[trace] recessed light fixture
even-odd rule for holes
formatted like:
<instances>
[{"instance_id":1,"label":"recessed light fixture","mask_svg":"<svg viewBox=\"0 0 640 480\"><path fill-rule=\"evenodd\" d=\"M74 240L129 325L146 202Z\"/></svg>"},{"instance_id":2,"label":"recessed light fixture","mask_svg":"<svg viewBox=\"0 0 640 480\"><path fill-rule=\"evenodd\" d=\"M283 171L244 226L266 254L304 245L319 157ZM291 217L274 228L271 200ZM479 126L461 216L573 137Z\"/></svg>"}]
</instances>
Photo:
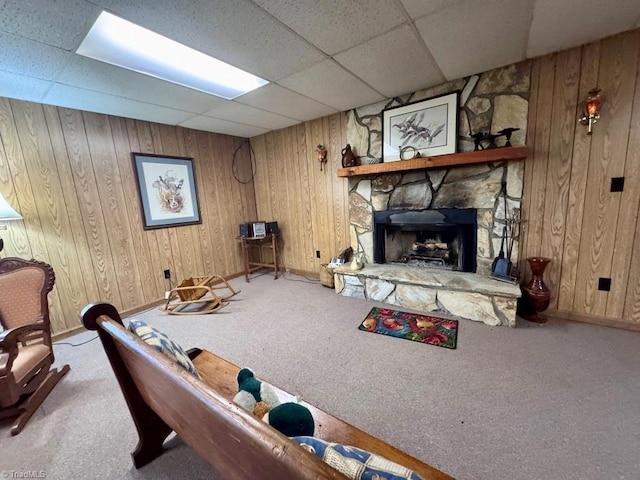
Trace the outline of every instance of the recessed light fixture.
<instances>
[{"instance_id":1,"label":"recessed light fixture","mask_svg":"<svg viewBox=\"0 0 640 480\"><path fill-rule=\"evenodd\" d=\"M212 57L107 12L103 10L76 52L81 55L221 97L230 100L268 83L267 81Z\"/></svg>"}]
</instances>

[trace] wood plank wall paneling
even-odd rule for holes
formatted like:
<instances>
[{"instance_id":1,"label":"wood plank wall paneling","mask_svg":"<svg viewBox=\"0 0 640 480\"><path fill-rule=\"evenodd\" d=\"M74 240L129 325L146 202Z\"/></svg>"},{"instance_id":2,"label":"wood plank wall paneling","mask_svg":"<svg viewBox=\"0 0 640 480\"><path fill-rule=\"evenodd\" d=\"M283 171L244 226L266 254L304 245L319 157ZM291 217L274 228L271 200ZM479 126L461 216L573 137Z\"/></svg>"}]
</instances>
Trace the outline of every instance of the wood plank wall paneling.
<instances>
[{"instance_id":1,"label":"wood plank wall paneling","mask_svg":"<svg viewBox=\"0 0 640 480\"><path fill-rule=\"evenodd\" d=\"M251 139L257 161L257 170L255 179L257 212L261 221L277 220L282 233L281 264L293 270L317 273L321 264L326 262L350 244L348 225L348 180L336 177L336 171L341 165L341 150L346 144L346 114L340 113L262 135ZM320 143L328 149L328 163L321 172L316 150ZM316 258L316 250L320 250L321 258Z\"/></svg>"},{"instance_id":2,"label":"wood plank wall paneling","mask_svg":"<svg viewBox=\"0 0 640 480\"><path fill-rule=\"evenodd\" d=\"M613 127L622 129L613 140L620 150L616 150L615 155L620 161L615 169L610 172L611 177L625 177L625 187L623 192L618 194L617 226L614 233L615 245L611 261L611 270L612 288L607 300L605 317L618 318L623 315L628 282L633 255L633 241L628 241L634 238L636 224L640 221L638 207L640 199L640 167L637 136L640 125L638 119L640 103L640 90L638 86L640 79L640 30L622 37L623 41L622 49L625 54L620 57L617 68L626 73L622 76L619 95L621 103L611 115L621 119L621 123ZM636 256L640 250L635 250Z\"/></svg>"},{"instance_id":3,"label":"wood plank wall paneling","mask_svg":"<svg viewBox=\"0 0 640 480\"><path fill-rule=\"evenodd\" d=\"M280 265L297 271L317 273L321 265L349 245L348 182L335 174L341 163L341 150L347 143L345 113L340 113L255 137L250 142L234 137L0 98L0 191L25 219L7 224L4 255L39 258L52 264L59 279L50 297L54 328L57 333L79 326L78 310L88 302L108 301L125 310L156 301L183 278L211 273L231 275L242 271L241 249L236 239L238 224L244 221L278 221L281 231ZM640 29L584 46L532 60L527 142L533 154L525 161L523 211L524 224L519 267L529 275L525 257L539 254L553 258L545 279L553 293L550 309L640 325ZM194 157L202 225L144 230L130 152ZM598 85L604 96L603 114L591 137L577 121L587 92ZM315 151L318 143L328 148L328 163L322 172ZM625 176L625 190L619 194L610 192L611 178ZM612 279L611 292L597 290L600 277ZM164 269L171 269L172 280L163 278Z\"/></svg>"},{"instance_id":4,"label":"wood plank wall paneling","mask_svg":"<svg viewBox=\"0 0 640 480\"><path fill-rule=\"evenodd\" d=\"M550 197L551 201L545 201L543 219L543 232L551 233L542 237L542 251L547 252L553 258L562 259L568 197L570 181L570 172L576 121L575 121L581 57L580 52L575 49L557 53L551 119L551 132L548 156L555 161L548 161L545 197ZM561 260L550 264L545 275L550 284L559 285L561 269Z\"/></svg>"},{"instance_id":5,"label":"wood plank wall paneling","mask_svg":"<svg viewBox=\"0 0 640 480\"><path fill-rule=\"evenodd\" d=\"M626 247L631 249L631 262L627 269L629 273L626 283L627 287L624 298L624 305L623 318L640 325L640 212L640 194L638 190L640 186L640 73L636 80L636 86L627 157L627 162L625 166L625 185L627 185L623 194L623 204L626 208L624 216L621 220L622 224L633 225L633 217L637 214L635 232L630 232L630 237L634 238L634 242L628 242Z\"/></svg>"},{"instance_id":6,"label":"wood plank wall paneling","mask_svg":"<svg viewBox=\"0 0 640 480\"><path fill-rule=\"evenodd\" d=\"M523 231L522 256L542 255L552 258L552 263L545 274L545 280L552 291L551 309L636 324L640 322L640 241L640 149L640 29L580 47L533 60L527 142L533 153L525 163L523 215L527 222ZM594 127L593 136L586 135L586 127L577 124L587 92L596 86L601 88L604 100L601 119ZM611 178L625 176L624 192L610 192ZM611 278L611 291L600 291L598 287L599 278Z\"/></svg>"},{"instance_id":7,"label":"wood plank wall paneling","mask_svg":"<svg viewBox=\"0 0 640 480\"><path fill-rule=\"evenodd\" d=\"M7 222L7 230L1 233L6 245L1 255L38 259L51 264L56 274L56 286L49 296L54 334L80 326L79 312L88 302L110 301L120 310L132 309L158 301L167 289L186 277L209 274L229 276L242 272L242 260L236 239L238 224L245 219L257 219L256 198L252 179L242 185L233 178L233 153L245 139L15 100L0 98L0 192L23 215L23 221ZM202 219L202 225L144 230L139 196L130 152L193 157ZM248 147L238 151L236 162L245 178L250 178L251 164ZM163 270L169 268L172 273L171 283L164 280Z\"/></svg>"},{"instance_id":8,"label":"wood plank wall paneling","mask_svg":"<svg viewBox=\"0 0 640 480\"><path fill-rule=\"evenodd\" d=\"M621 194L610 192L610 178L623 176L629 134L631 110L637 73L638 51L639 44L636 31L634 34L621 35L607 39L602 42L598 84L606 94L607 99L603 106L602 116L607 122L599 122L593 132L588 175L584 226L580 255L585 261L579 264L576 297L573 308L579 313L589 313L601 316L616 318L614 311L607 311L607 301L610 293L598 290L598 280L602 277L610 278L612 274L612 266L616 244L626 241L616 237ZM622 287L612 282L612 291ZM630 262L630 256L624 264L627 269Z\"/></svg>"},{"instance_id":9,"label":"wood plank wall paneling","mask_svg":"<svg viewBox=\"0 0 640 480\"><path fill-rule=\"evenodd\" d=\"M565 220L565 233L560 282L558 289L558 310L571 311L573 307L580 243L586 191L586 186L591 140L591 136L580 134L576 134L584 126L574 123L575 127L578 131L574 133L573 155L569 162L571 170L567 209ZM582 113L579 103L597 83L598 68L600 53L600 43L586 45L582 52L580 80L575 114L576 118Z\"/></svg>"}]
</instances>

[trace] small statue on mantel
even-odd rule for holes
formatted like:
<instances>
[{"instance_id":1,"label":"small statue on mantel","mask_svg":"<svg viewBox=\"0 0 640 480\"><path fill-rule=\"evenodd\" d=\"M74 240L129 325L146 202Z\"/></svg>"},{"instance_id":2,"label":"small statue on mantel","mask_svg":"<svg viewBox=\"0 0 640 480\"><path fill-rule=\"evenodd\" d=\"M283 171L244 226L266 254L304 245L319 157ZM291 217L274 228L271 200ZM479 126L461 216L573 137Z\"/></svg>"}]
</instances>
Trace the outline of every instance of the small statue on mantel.
<instances>
[{"instance_id":1,"label":"small statue on mantel","mask_svg":"<svg viewBox=\"0 0 640 480\"><path fill-rule=\"evenodd\" d=\"M323 171L323 167L327 162L327 152L326 148L319 144L315 150L318 154L318 160L320 163L320 171Z\"/></svg>"},{"instance_id":2,"label":"small statue on mantel","mask_svg":"<svg viewBox=\"0 0 640 480\"><path fill-rule=\"evenodd\" d=\"M506 139L505 145L503 146L507 147L511 147L512 146L511 141L511 137L513 133L520 130L520 128L508 127L509 128L505 128L498 132L498 135L504 135Z\"/></svg>"},{"instance_id":3,"label":"small statue on mantel","mask_svg":"<svg viewBox=\"0 0 640 480\"><path fill-rule=\"evenodd\" d=\"M513 133L520 130L521 128L509 127L501 130L496 134L492 134L489 132L480 131L474 134L470 133L469 135L474 141L474 151L496 148L498 147L496 140L499 138L504 136L506 140L503 146L506 147L511 147L511 137ZM483 145L483 142L488 142L488 145Z\"/></svg>"}]
</instances>

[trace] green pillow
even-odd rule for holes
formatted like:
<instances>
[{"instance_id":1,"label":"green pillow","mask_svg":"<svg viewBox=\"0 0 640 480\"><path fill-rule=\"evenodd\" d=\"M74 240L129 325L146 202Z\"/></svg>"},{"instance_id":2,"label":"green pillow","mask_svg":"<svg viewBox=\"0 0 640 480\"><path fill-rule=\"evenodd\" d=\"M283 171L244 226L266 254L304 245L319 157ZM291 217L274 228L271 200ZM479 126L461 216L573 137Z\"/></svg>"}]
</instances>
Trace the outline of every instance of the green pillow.
<instances>
[{"instance_id":1,"label":"green pillow","mask_svg":"<svg viewBox=\"0 0 640 480\"><path fill-rule=\"evenodd\" d=\"M129 323L129 329L144 341L151 346L185 369L200 380L200 375L189 357L179 344L170 339L167 335L150 326L143 321L133 319Z\"/></svg>"}]
</instances>

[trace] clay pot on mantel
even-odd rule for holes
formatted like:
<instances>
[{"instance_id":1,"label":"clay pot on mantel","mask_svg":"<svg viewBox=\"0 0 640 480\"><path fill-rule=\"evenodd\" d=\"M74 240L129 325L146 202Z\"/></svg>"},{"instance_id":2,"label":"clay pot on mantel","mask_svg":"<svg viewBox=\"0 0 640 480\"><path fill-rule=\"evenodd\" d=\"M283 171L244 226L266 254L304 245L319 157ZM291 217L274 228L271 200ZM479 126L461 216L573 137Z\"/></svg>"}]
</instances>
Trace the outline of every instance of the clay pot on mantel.
<instances>
[{"instance_id":1,"label":"clay pot on mantel","mask_svg":"<svg viewBox=\"0 0 640 480\"><path fill-rule=\"evenodd\" d=\"M358 158L352 150L350 144L347 144L346 147L341 150L342 158L342 166L346 168L346 167L350 167L357 166L358 162Z\"/></svg>"},{"instance_id":2,"label":"clay pot on mantel","mask_svg":"<svg viewBox=\"0 0 640 480\"><path fill-rule=\"evenodd\" d=\"M537 315L547 309L550 303L551 292L544 282L543 276L545 270L551 259L543 257L529 257L526 259L529 264L532 273L532 277L528 282L521 284L522 297L518 303L518 315L527 320L539 323L545 323L547 318Z\"/></svg>"}]
</instances>

